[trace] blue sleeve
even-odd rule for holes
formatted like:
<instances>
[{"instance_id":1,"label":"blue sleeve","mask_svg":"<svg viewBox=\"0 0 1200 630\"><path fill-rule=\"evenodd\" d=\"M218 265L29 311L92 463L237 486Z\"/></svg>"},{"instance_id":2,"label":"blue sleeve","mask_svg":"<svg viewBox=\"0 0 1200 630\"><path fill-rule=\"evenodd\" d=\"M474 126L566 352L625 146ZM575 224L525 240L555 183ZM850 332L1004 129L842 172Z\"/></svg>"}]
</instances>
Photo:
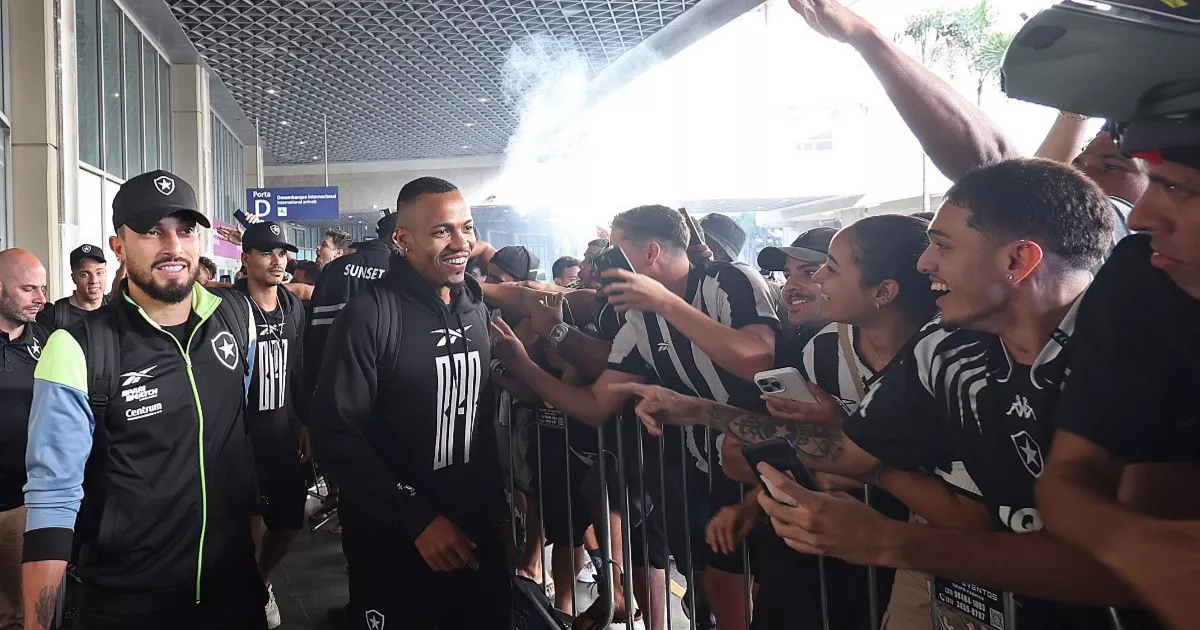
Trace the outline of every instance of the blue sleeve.
<instances>
[{"instance_id":1,"label":"blue sleeve","mask_svg":"<svg viewBox=\"0 0 1200 630\"><path fill-rule=\"evenodd\" d=\"M26 454L27 482L24 489L27 512L25 560L68 559L70 551L70 537L83 495L83 482L86 463L91 451L95 423L88 401L87 391L86 362L78 342L66 331L57 331L49 339L36 369Z\"/></svg>"}]
</instances>

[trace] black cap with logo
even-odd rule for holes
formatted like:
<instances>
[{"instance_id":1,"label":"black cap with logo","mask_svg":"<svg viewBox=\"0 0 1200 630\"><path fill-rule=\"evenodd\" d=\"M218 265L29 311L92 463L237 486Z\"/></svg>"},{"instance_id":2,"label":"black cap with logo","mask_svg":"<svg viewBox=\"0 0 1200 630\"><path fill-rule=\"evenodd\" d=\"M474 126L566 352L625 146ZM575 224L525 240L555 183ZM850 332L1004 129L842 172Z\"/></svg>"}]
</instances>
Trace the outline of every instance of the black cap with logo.
<instances>
[{"instance_id":1,"label":"black cap with logo","mask_svg":"<svg viewBox=\"0 0 1200 630\"><path fill-rule=\"evenodd\" d=\"M530 280L535 280L540 263L539 259L527 248L523 246L506 246L497 251L489 261L519 281Z\"/></svg>"},{"instance_id":2,"label":"black cap with logo","mask_svg":"<svg viewBox=\"0 0 1200 630\"><path fill-rule=\"evenodd\" d=\"M265 221L248 226L242 238L242 252L256 251L263 252L271 252L277 249L282 249L293 252L298 252L298 248L287 241L283 228L280 224L270 221Z\"/></svg>"},{"instance_id":3,"label":"black cap with logo","mask_svg":"<svg viewBox=\"0 0 1200 630\"><path fill-rule=\"evenodd\" d=\"M101 248L88 244L84 244L72 251L69 256L70 268L75 269L84 259L91 259L101 263L106 263L106 259Z\"/></svg>"},{"instance_id":4,"label":"black cap with logo","mask_svg":"<svg viewBox=\"0 0 1200 630\"><path fill-rule=\"evenodd\" d=\"M209 220L199 209L194 189L185 180L165 170L157 170L133 177L120 187L113 201L113 228L118 231L123 225L138 233L146 233L165 217L175 215L191 219L206 228L211 227Z\"/></svg>"},{"instance_id":5,"label":"black cap with logo","mask_svg":"<svg viewBox=\"0 0 1200 630\"><path fill-rule=\"evenodd\" d=\"M797 237L791 246L781 247L766 247L759 253L758 260L759 267L768 271L784 271L787 259L791 258L805 262L816 262L823 263L827 261L829 245L833 237L837 233L837 229L830 227L817 227L804 232Z\"/></svg>"}]
</instances>

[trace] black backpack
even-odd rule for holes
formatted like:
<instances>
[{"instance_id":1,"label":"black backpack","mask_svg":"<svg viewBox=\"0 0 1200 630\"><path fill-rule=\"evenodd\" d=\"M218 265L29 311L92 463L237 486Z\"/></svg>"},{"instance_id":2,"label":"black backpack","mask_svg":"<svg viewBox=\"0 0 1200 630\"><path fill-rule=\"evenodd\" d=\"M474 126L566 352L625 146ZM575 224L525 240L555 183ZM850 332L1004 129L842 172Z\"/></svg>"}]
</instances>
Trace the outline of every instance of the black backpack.
<instances>
[{"instance_id":1,"label":"black backpack","mask_svg":"<svg viewBox=\"0 0 1200 630\"><path fill-rule=\"evenodd\" d=\"M106 414L109 400L117 396L120 367L120 336L115 319L115 307L101 309L88 314L83 321L81 345L85 351L86 365L89 387L89 401L96 427L100 429ZM234 336L242 351L243 371L248 372L249 368L246 350L250 344L249 327L252 321L248 298L233 290L209 289L222 300L212 317L220 319L222 323ZM103 433L96 430L94 439L100 439ZM303 310L301 305L299 316L303 319Z\"/></svg>"}]
</instances>

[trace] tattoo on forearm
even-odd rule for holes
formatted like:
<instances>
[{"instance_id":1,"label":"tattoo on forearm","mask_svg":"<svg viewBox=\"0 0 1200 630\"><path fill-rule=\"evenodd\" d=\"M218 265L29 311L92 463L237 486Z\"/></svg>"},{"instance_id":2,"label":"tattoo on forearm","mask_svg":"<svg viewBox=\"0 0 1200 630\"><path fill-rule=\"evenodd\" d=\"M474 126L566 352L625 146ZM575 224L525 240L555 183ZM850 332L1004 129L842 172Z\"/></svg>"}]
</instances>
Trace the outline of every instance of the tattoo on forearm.
<instances>
[{"instance_id":1,"label":"tattoo on forearm","mask_svg":"<svg viewBox=\"0 0 1200 630\"><path fill-rule=\"evenodd\" d=\"M778 437L786 440L793 445L798 454L817 460L837 461L845 451L841 427L812 424L803 424L778 420L769 415L751 412L728 406L714 405L709 408L707 420L709 426L745 443L756 443Z\"/></svg>"},{"instance_id":2,"label":"tattoo on forearm","mask_svg":"<svg viewBox=\"0 0 1200 630\"><path fill-rule=\"evenodd\" d=\"M46 586L41 589L35 604L35 611L37 627L41 630L49 630L52 626L56 610L57 601L59 593L59 587L55 585L53 586Z\"/></svg>"}]
</instances>

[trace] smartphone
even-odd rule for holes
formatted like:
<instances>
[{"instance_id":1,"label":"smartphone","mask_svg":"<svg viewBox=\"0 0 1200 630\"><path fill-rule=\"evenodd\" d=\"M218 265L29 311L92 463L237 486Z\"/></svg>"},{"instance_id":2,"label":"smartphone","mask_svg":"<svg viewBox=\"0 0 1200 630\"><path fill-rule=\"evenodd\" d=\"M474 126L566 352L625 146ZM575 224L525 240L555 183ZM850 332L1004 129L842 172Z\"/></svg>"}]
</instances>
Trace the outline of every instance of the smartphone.
<instances>
[{"instance_id":1,"label":"smartphone","mask_svg":"<svg viewBox=\"0 0 1200 630\"><path fill-rule=\"evenodd\" d=\"M689 248L699 243L701 244L705 243L705 239L699 227L694 220L684 208L680 208L680 212L684 217L688 227L690 237Z\"/></svg>"},{"instance_id":2,"label":"smartphone","mask_svg":"<svg viewBox=\"0 0 1200 630\"><path fill-rule=\"evenodd\" d=\"M758 478L765 491L775 500L784 504L795 506L796 502L759 473L757 467L760 462L768 463L776 469L789 475L802 487L817 492L823 492L807 468L796 454L793 446L784 439L779 437L752 444L746 444L742 446L743 455Z\"/></svg>"},{"instance_id":3,"label":"smartphone","mask_svg":"<svg viewBox=\"0 0 1200 630\"><path fill-rule=\"evenodd\" d=\"M623 269L635 273L632 265L627 257L619 247L612 247L612 248L596 256L593 260L593 266L598 277L605 271L609 269ZM607 285L616 281L609 278L601 278L601 284Z\"/></svg>"},{"instance_id":4,"label":"smartphone","mask_svg":"<svg viewBox=\"0 0 1200 630\"><path fill-rule=\"evenodd\" d=\"M792 401L810 403L818 403L808 386L807 382L795 368L788 367L755 373L754 381L762 393L784 398Z\"/></svg>"},{"instance_id":5,"label":"smartphone","mask_svg":"<svg viewBox=\"0 0 1200 630\"><path fill-rule=\"evenodd\" d=\"M233 215L238 222L245 228L249 228L251 224L250 223L246 214L242 210L238 209L234 213Z\"/></svg>"}]
</instances>

